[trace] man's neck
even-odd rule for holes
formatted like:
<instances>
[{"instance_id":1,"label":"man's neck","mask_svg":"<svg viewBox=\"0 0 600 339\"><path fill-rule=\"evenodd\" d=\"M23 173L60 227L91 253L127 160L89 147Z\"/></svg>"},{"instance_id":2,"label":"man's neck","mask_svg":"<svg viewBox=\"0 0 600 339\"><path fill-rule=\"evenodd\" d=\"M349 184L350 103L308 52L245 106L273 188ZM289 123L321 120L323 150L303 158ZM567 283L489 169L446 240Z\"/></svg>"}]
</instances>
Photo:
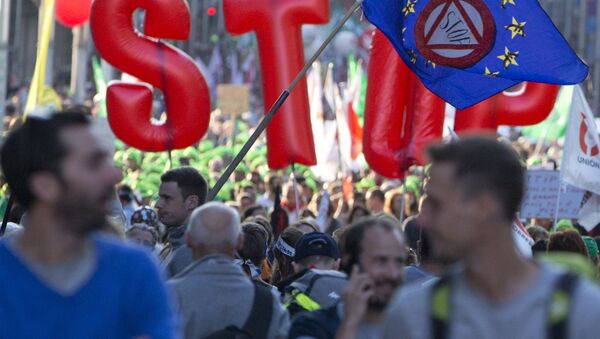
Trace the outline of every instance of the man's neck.
<instances>
[{"instance_id":1,"label":"man's neck","mask_svg":"<svg viewBox=\"0 0 600 339\"><path fill-rule=\"evenodd\" d=\"M466 278L470 285L490 301L500 303L511 299L528 287L535 277L539 270L535 264L519 256L515 249L512 237L510 232L503 232L496 237L478 245L478 247L465 261L465 272Z\"/></svg>"},{"instance_id":2,"label":"man's neck","mask_svg":"<svg viewBox=\"0 0 600 339\"><path fill-rule=\"evenodd\" d=\"M214 249L196 248L192 248L192 256L194 261L196 261L200 260L205 257L211 255L222 255L230 257L233 259L235 255L235 250L227 249L223 248L219 249Z\"/></svg>"},{"instance_id":3,"label":"man's neck","mask_svg":"<svg viewBox=\"0 0 600 339\"><path fill-rule=\"evenodd\" d=\"M41 263L52 264L59 263L71 260L77 257L83 253L88 238L68 231L63 226L67 221L61 220L55 216L50 209L42 207L32 207L28 212L27 217L27 221L23 231L16 239L16 246L27 256L36 261Z\"/></svg>"}]
</instances>

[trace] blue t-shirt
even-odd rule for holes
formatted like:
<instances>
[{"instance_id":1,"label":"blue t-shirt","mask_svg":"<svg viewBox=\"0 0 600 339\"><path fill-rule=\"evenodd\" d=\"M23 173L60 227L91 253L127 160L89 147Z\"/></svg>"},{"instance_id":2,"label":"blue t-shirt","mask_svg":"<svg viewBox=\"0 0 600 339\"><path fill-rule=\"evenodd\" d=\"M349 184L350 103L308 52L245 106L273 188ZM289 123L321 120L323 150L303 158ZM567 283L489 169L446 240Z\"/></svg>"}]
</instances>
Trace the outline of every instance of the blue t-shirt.
<instances>
[{"instance_id":1,"label":"blue t-shirt","mask_svg":"<svg viewBox=\"0 0 600 339\"><path fill-rule=\"evenodd\" d=\"M30 271L25 264L8 249L4 241L0 243L0 338L116 338L131 338L137 336L146 335L152 338L176 338L176 319L167 295L166 287L157 266L147 254L140 250L101 235L96 235L91 238L94 243L97 266L89 280L74 293L68 296L63 296L47 286Z\"/></svg>"}]
</instances>

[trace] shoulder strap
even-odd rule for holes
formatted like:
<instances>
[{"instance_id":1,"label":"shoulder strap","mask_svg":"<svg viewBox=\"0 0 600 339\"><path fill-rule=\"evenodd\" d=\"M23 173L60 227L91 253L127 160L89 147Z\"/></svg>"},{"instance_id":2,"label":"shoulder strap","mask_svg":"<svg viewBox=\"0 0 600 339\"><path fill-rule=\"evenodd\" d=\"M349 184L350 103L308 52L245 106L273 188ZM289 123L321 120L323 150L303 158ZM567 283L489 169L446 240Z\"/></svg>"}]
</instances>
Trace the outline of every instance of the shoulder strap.
<instances>
[{"instance_id":1,"label":"shoulder strap","mask_svg":"<svg viewBox=\"0 0 600 339\"><path fill-rule=\"evenodd\" d=\"M265 338L267 337L273 311L273 297L269 288L261 285L257 282L253 282L255 294L252 308L250 314L243 327L243 330L251 334L253 338Z\"/></svg>"},{"instance_id":2,"label":"shoulder strap","mask_svg":"<svg viewBox=\"0 0 600 339\"><path fill-rule=\"evenodd\" d=\"M548 316L548 339L568 339L568 325L569 315L572 304L571 302L575 287L578 281L578 277L570 273L565 273L558 278L550 301Z\"/></svg>"},{"instance_id":3,"label":"shoulder strap","mask_svg":"<svg viewBox=\"0 0 600 339\"><path fill-rule=\"evenodd\" d=\"M451 285L449 276L445 275L438 280L433 287L431 292L430 301L431 332L432 339L445 339L448 337L450 312L450 299Z\"/></svg>"}]
</instances>

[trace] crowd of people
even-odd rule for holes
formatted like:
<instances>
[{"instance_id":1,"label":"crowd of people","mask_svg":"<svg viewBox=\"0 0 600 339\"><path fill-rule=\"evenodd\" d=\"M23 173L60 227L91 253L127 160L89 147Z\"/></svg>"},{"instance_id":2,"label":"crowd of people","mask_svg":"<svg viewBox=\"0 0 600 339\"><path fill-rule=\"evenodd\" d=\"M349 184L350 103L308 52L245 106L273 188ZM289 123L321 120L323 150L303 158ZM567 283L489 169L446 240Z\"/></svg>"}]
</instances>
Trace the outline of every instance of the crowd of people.
<instances>
[{"instance_id":1,"label":"crowd of people","mask_svg":"<svg viewBox=\"0 0 600 339\"><path fill-rule=\"evenodd\" d=\"M121 169L115 167L110 148L100 137L90 117L72 109L43 118L31 117L11 131L1 150L2 173L17 204L10 210L11 230L0 242L0 279L11 284L0 292L0 337L125 338L509 338L596 338L595 321L600 315L598 238L581 234L576 221L561 221L557 228L544 220L527 220L537 259L523 257L515 248L511 226L518 213L524 190L524 158L527 146L518 141L512 144L487 137L475 137L431 147L428 151L432 166L412 169L404 181L386 180L367 170L326 185L302 173L239 171L232 175L229 199L206 200L210 182L223 170L214 163L227 164L226 156L213 158L206 175L180 155L177 165L160 173L155 200L141 198L139 189L124 182L123 174L134 172L130 161Z\"/></svg>"}]
</instances>

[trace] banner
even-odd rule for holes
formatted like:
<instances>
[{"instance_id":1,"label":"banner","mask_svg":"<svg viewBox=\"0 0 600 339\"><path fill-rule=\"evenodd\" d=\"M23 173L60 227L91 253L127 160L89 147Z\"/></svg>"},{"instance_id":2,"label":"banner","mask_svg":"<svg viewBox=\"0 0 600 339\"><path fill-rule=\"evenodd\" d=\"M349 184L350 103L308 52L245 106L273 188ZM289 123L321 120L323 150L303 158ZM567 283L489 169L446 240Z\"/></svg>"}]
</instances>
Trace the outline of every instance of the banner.
<instances>
[{"instance_id":1,"label":"banner","mask_svg":"<svg viewBox=\"0 0 600 339\"><path fill-rule=\"evenodd\" d=\"M39 16L40 18L39 22L40 24L38 32L38 47L35 67L24 112L23 118L25 119L27 115L33 111L37 105L41 102L44 95L44 88L47 56L52 29L54 22L54 12L55 0L44 0L40 8Z\"/></svg>"},{"instance_id":2,"label":"banner","mask_svg":"<svg viewBox=\"0 0 600 339\"><path fill-rule=\"evenodd\" d=\"M563 181L572 185L595 193L600 195L600 140L592 112L584 96L583 92L578 85L574 91L566 137L561 168Z\"/></svg>"}]
</instances>

